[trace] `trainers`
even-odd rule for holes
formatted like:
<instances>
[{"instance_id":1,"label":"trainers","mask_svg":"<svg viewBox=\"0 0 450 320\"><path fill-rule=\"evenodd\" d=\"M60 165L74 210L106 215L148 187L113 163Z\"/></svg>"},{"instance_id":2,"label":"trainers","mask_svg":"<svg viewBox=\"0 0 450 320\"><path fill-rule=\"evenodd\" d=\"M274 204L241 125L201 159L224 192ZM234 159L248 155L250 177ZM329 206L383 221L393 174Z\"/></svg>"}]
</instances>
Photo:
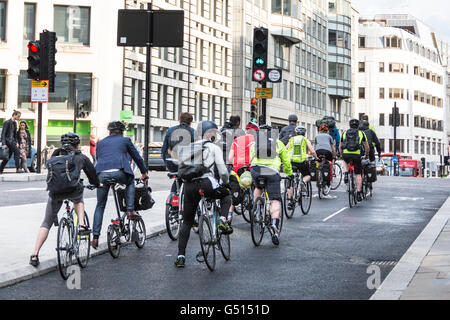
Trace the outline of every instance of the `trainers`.
<instances>
[{"instance_id":1,"label":"trainers","mask_svg":"<svg viewBox=\"0 0 450 320\"><path fill-rule=\"evenodd\" d=\"M229 221L223 221L221 218L219 225L218 224L218 229L224 234L231 234L233 231L233 229L230 224Z\"/></svg>"},{"instance_id":2,"label":"trainers","mask_svg":"<svg viewBox=\"0 0 450 320\"><path fill-rule=\"evenodd\" d=\"M183 256L178 256L174 263L175 267L178 268L184 268L185 266L185 257Z\"/></svg>"},{"instance_id":3,"label":"trainers","mask_svg":"<svg viewBox=\"0 0 450 320\"><path fill-rule=\"evenodd\" d=\"M279 244L279 232L277 227L273 225L272 226L273 230L272 241L273 244L278 246Z\"/></svg>"}]
</instances>

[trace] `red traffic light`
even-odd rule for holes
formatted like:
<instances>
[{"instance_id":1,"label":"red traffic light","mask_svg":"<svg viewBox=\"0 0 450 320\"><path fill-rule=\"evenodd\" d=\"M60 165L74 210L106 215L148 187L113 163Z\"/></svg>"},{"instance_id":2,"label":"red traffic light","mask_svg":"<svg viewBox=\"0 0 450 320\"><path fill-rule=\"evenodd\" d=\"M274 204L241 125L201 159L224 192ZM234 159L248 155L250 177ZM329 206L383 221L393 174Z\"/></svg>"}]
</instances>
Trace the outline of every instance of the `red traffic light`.
<instances>
[{"instance_id":1,"label":"red traffic light","mask_svg":"<svg viewBox=\"0 0 450 320\"><path fill-rule=\"evenodd\" d=\"M257 102L258 101L254 98L251 99L251 104L256 104Z\"/></svg>"},{"instance_id":2,"label":"red traffic light","mask_svg":"<svg viewBox=\"0 0 450 320\"><path fill-rule=\"evenodd\" d=\"M36 43L30 42L28 45L28 49L35 53L39 51L39 45Z\"/></svg>"}]
</instances>

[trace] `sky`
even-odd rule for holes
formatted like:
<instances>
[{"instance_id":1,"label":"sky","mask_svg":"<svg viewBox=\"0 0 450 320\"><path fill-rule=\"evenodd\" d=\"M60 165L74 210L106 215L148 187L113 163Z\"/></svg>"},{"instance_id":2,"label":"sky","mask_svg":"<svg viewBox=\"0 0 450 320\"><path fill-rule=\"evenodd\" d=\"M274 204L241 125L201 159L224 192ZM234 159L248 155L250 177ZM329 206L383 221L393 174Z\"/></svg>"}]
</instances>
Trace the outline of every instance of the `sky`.
<instances>
[{"instance_id":1,"label":"sky","mask_svg":"<svg viewBox=\"0 0 450 320\"><path fill-rule=\"evenodd\" d=\"M378 13L411 14L428 25L435 31L437 36L450 43L450 1L448 0L352 0L352 2L363 18L370 18Z\"/></svg>"}]
</instances>

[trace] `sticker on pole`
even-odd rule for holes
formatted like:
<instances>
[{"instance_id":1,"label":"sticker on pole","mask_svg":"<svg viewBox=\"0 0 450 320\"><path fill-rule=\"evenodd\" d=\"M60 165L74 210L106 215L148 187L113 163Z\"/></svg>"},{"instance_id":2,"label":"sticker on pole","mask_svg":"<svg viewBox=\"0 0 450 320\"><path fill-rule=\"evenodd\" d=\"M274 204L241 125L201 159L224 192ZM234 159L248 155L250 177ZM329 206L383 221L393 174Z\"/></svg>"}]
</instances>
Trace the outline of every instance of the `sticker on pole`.
<instances>
[{"instance_id":1,"label":"sticker on pole","mask_svg":"<svg viewBox=\"0 0 450 320\"><path fill-rule=\"evenodd\" d=\"M254 71L253 76L254 80L257 81L263 81L266 77L266 75L264 71L260 69L258 69Z\"/></svg>"},{"instance_id":2,"label":"sticker on pole","mask_svg":"<svg viewBox=\"0 0 450 320\"><path fill-rule=\"evenodd\" d=\"M49 81L47 80L38 81L32 80L31 83L31 102L34 103L46 103L48 102L49 92Z\"/></svg>"}]
</instances>

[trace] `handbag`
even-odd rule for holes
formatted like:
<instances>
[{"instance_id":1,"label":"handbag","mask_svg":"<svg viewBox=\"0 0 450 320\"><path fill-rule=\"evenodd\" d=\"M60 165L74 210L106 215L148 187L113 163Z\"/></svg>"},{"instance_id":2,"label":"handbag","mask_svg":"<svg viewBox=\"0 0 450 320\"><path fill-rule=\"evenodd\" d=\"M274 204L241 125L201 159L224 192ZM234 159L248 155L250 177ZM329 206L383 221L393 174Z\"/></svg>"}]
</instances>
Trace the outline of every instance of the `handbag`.
<instances>
[{"instance_id":1,"label":"handbag","mask_svg":"<svg viewBox=\"0 0 450 320\"><path fill-rule=\"evenodd\" d=\"M135 187L134 208L135 211L140 211L147 210L152 208L155 202L151 195L152 191L151 187L146 183L139 182ZM121 213L122 212L126 212L126 189L124 188L122 189L117 189L118 200Z\"/></svg>"},{"instance_id":2,"label":"handbag","mask_svg":"<svg viewBox=\"0 0 450 320\"><path fill-rule=\"evenodd\" d=\"M9 160L9 149L7 145L6 148L3 148L3 146L0 142L0 160Z\"/></svg>"}]
</instances>

